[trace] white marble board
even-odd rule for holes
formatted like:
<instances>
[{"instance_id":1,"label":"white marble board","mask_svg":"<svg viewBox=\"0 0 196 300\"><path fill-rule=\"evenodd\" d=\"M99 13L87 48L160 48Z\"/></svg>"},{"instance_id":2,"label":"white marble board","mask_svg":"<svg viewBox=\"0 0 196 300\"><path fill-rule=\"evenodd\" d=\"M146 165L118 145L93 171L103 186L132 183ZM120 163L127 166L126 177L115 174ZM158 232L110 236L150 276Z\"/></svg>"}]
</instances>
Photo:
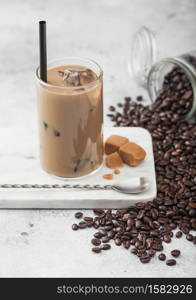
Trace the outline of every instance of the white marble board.
<instances>
[{"instance_id":1,"label":"white marble board","mask_svg":"<svg viewBox=\"0 0 196 300\"><path fill-rule=\"evenodd\" d=\"M153 154L151 137L148 131L142 128L137 127L127 128L117 128L107 127L104 131L105 138L113 134L118 134L127 137L131 140L141 145L146 150L147 155L144 161L139 166L135 167L124 166L121 170L121 174L114 176L114 180L123 180L134 177L141 176L147 176L151 184L149 190L143 193L131 195L124 194L111 190L90 190L92 191L70 189L72 190L58 189L0 189L0 208L92 208L124 208L129 206L138 201L145 201L152 200L156 195L156 185ZM38 138L36 130L0 128L1 143L0 164L0 183L15 184L47 184L64 183L65 181L56 179L42 171L39 164L38 151ZM103 174L110 173L114 171L108 168L104 165L98 172L83 179L73 180L68 181L69 184L98 184L103 185L110 184L114 181L103 179Z\"/></svg>"}]
</instances>

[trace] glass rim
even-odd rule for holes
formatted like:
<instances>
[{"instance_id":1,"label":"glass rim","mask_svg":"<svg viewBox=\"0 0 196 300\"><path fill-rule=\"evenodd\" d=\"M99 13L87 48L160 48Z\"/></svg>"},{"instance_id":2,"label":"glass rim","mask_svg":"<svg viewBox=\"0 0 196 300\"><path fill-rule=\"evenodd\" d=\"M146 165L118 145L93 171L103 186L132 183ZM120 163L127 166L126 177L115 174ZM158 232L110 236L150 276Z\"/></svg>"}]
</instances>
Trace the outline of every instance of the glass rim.
<instances>
[{"instance_id":1,"label":"glass rim","mask_svg":"<svg viewBox=\"0 0 196 300\"><path fill-rule=\"evenodd\" d=\"M93 63L98 69L100 74L96 80L92 82L82 86L68 86L70 87L64 86L59 86L47 83L40 79L39 74L40 66L37 67L35 72L36 80L42 84L44 86L50 88L54 88L62 90L67 90L71 91L71 90L75 91L80 90L81 92L81 88L88 88L92 87L98 83L103 76L103 71L98 63L93 60L90 59L77 56L67 56L69 57L65 57L49 60L48 63L53 63L61 61L65 59L79 59L88 62Z\"/></svg>"}]
</instances>

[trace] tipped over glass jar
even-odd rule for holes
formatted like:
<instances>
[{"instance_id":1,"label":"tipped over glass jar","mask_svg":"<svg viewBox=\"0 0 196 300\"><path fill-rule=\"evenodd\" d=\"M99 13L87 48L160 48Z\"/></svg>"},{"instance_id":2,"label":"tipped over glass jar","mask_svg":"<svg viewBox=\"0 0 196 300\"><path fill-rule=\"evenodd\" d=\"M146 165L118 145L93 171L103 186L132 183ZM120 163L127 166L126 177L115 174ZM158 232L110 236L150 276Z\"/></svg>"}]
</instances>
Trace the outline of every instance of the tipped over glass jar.
<instances>
[{"instance_id":1,"label":"tipped over glass jar","mask_svg":"<svg viewBox=\"0 0 196 300\"><path fill-rule=\"evenodd\" d=\"M156 99L163 100L164 98L164 104L162 108L164 113L165 106L173 101L172 105L171 116L175 120L175 114L181 115L181 119L191 122L195 122L196 118L196 51L191 51L185 54L179 56L163 58L159 60L157 59L158 53L155 35L147 27L142 27L135 35L132 43L130 60L129 61L129 71L136 81L138 85L147 89L151 102L154 103Z\"/></svg>"}]
</instances>

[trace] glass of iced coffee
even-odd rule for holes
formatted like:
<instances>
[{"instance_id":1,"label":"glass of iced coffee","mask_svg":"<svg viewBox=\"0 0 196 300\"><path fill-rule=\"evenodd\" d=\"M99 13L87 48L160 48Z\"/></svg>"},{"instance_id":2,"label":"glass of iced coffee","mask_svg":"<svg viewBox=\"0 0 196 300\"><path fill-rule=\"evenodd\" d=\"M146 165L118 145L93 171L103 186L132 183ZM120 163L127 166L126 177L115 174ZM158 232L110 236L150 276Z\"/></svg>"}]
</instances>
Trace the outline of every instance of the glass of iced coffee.
<instances>
[{"instance_id":1,"label":"glass of iced coffee","mask_svg":"<svg viewBox=\"0 0 196 300\"><path fill-rule=\"evenodd\" d=\"M42 167L46 172L61 178L79 178L97 170L102 166L103 160L103 98L102 94L103 86L103 73L98 64L90 60L76 57L70 57L53 61L48 63L47 72L47 82L40 80L40 69L38 68L36 72L37 84L38 106L39 133L40 137L40 158Z\"/></svg>"}]
</instances>

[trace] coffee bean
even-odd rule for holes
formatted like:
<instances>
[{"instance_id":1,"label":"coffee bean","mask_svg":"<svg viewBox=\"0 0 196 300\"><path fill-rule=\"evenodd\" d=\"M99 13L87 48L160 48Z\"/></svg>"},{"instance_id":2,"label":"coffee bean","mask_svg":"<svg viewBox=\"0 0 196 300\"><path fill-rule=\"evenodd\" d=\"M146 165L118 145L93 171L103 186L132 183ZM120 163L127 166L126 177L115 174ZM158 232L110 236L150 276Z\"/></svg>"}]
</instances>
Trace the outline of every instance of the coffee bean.
<instances>
[{"instance_id":1,"label":"coffee bean","mask_svg":"<svg viewBox=\"0 0 196 300\"><path fill-rule=\"evenodd\" d=\"M124 99L126 102L130 102L131 101L131 97L124 97Z\"/></svg>"},{"instance_id":2,"label":"coffee bean","mask_svg":"<svg viewBox=\"0 0 196 300\"><path fill-rule=\"evenodd\" d=\"M94 214L100 216L100 215L104 215L104 210L100 209L93 209Z\"/></svg>"},{"instance_id":3,"label":"coffee bean","mask_svg":"<svg viewBox=\"0 0 196 300\"><path fill-rule=\"evenodd\" d=\"M129 249L130 247L130 241L128 240L126 241L124 241L123 244L124 248Z\"/></svg>"},{"instance_id":4,"label":"coffee bean","mask_svg":"<svg viewBox=\"0 0 196 300\"><path fill-rule=\"evenodd\" d=\"M94 253L100 253L102 249L99 247L93 247L92 250Z\"/></svg>"},{"instance_id":5,"label":"coffee bean","mask_svg":"<svg viewBox=\"0 0 196 300\"><path fill-rule=\"evenodd\" d=\"M83 221L81 221L80 223L79 221L78 227L81 229L85 229L87 227L87 223Z\"/></svg>"},{"instance_id":6,"label":"coffee bean","mask_svg":"<svg viewBox=\"0 0 196 300\"><path fill-rule=\"evenodd\" d=\"M100 233L102 237L105 236L107 236L107 231L103 229L100 229L99 233Z\"/></svg>"},{"instance_id":7,"label":"coffee bean","mask_svg":"<svg viewBox=\"0 0 196 300\"><path fill-rule=\"evenodd\" d=\"M165 241L163 242L170 243L171 242L171 238L170 235L164 235L163 240Z\"/></svg>"},{"instance_id":8,"label":"coffee bean","mask_svg":"<svg viewBox=\"0 0 196 300\"><path fill-rule=\"evenodd\" d=\"M153 249L157 251L162 251L163 250L163 246L160 244L156 244L155 242L152 246L152 250Z\"/></svg>"},{"instance_id":9,"label":"coffee bean","mask_svg":"<svg viewBox=\"0 0 196 300\"><path fill-rule=\"evenodd\" d=\"M92 222L93 220L93 218L91 217L84 217L84 221L88 222Z\"/></svg>"},{"instance_id":10,"label":"coffee bean","mask_svg":"<svg viewBox=\"0 0 196 300\"><path fill-rule=\"evenodd\" d=\"M171 253L172 256L177 257L180 255L180 250L174 249L176 250L172 250Z\"/></svg>"},{"instance_id":11,"label":"coffee bean","mask_svg":"<svg viewBox=\"0 0 196 300\"><path fill-rule=\"evenodd\" d=\"M76 230L80 229L79 228L77 224L73 224L72 226L72 230L76 231Z\"/></svg>"},{"instance_id":12,"label":"coffee bean","mask_svg":"<svg viewBox=\"0 0 196 300\"><path fill-rule=\"evenodd\" d=\"M102 242L98 239L95 238L91 240L91 243L95 246L99 246L101 243Z\"/></svg>"},{"instance_id":13,"label":"coffee bean","mask_svg":"<svg viewBox=\"0 0 196 300\"><path fill-rule=\"evenodd\" d=\"M109 250L111 247L111 245L109 244L105 244L100 248L103 250Z\"/></svg>"},{"instance_id":14,"label":"coffee bean","mask_svg":"<svg viewBox=\"0 0 196 300\"><path fill-rule=\"evenodd\" d=\"M150 231L150 236L154 237L158 237L159 236L159 232L154 230L155 231Z\"/></svg>"},{"instance_id":15,"label":"coffee bean","mask_svg":"<svg viewBox=\"0 0 196 300\"><path fill-rule=\"evenodd\" d=\"M186 234L186 239L189 241L193 241L193 235L192 234L188 234L187 236Z\"/></svg>"},{"instance_id":16,"label":"coffee bean","mask_svg":"<svg viewBox=\"0 0 196 300\"><path fill-rule=\"evenodd\" d=\"M94 226L94 222L92 221L88 222L87 223L87 227L93 227Z\"/></svg>"},{"instance_id":17,"label":"coffee bean","mask_svg":"<svg viewBox=\"0 0 196 300\"><path fill-rule=\"evenodd\" d=\"M162 254L158 254L160 255L158 256L159 260L164 261L166 259L166 255L164 253L160 253Z\"/></svg>"},{"instance_id":18,"label":"coffee bean","mask_svg":"<svg viewBox=\"0 0 196 300\"><path fill-rule=\"evenodd\" d=\"M137 229L141 228L142 224L143 223L139 220L136 220L135 225L135 226Z\"/></svg>"},{"instance_id":19,"label":"coffee bean","mask_svg":"<svg viewBox=\"0 0 196 300\"><path fill-rule=\"evenodd\" d=\"M120 239L118 238L117 237L114 241L117 246L120 246L122 243Z\"/></svg>"},{"instance_id":20,"label":"coffee bean","mask_svg":"<svg viewBox=\"0 0 196 300\"><path fill-rule=\"evenodd\" d=\"M113 225L107 225L109 226L105 226L104 229L107 231L111 231L113 229Z\"/></svg>"},{"instance_id":21,"label":"coffee bean","mask_svg":"<svg viewBox=\"0 0 196 300\"><path fill-rule=\"evenodd\" d=\"M140 259L141 263L149 263L151 259L150 257L141 257Z\"/></svg>"},{"instance_id":22,"label":"coffee bean","mask_svg":"<svg viewBox=\"0 0 196 300\"><path fill-rule=\"evenodd\" d=\"M109 109L109 110L113 112L114 110L115 112L115 107L114 106L110 106Z\"/></svg>"},{"instance_id":23,"label":"coffee bean","mask_svg":"<svg viewBox=\"0 0 196 300\"><path fill-rule=\"evenodd\" d=\"M131 249L131 253L137 255L138 251L136 248L132 248L134 249Z\"/></svg>"},{"instance_id":24,"label":"coffee bean","mask_svg":"<svg viewBox=\"0 0 196 300\"><path fill-rule=\"evenodd\" d=\"M143 96L140 95L136 97L136 100L140 102L141 101L143 101Z\"/></svg>"},{"instance_id":25,"label":"coffee bean","mask_svg":"<svg viewBox=\"0 0 196 300\"><path fill-rule=\"evenodd\" d=\"M156 251L152 249L148 250L147 251L148 255L152 257L155 255Z\"/></svg>"},{"instance_id":26,"label":"coffee bean","mask_svg":"<svg viewBox=\"0 0 196 300\"><path fill-rule=\"evenodd\" d=\"M108 243L110 240L111 239L107 236L104 236L102 239L102 243Z\"/></svg>"},{"instance_id":27,"label":"coffee bean","mask_svg":"<svg viewBox=\"0 0 196 300\"><path fill-rule=\"evenodd\" d=\"M102 237L101 233L100 232L96 232L94 235L94 237L98 239Z\"/></svg>"},{"instance_id":28,"label":"coffee bean","mask_svg":"<svg viewBox=\"0 0 196 300\"><path fill-rule=\"evenodd\" d=\"M179 230L176 234L176 238L178 238L182 237L182 232L180 231Z\"/></svg>"},{"instance_id":29,"label":"coffee bean","mask_svg":"<svg viewBox=\"0 0 196 300\"><path fill-rule=\"evenodd\" d=\"M99 220L95 220L97 221L94 221L93 227L96 229L98 229L100 225L100 224Z\"/></svg>"},{"instance_id":30,"label":"coffee bean","mask_svg":"<svg viewBox=\"0 0 196 300\"><path fill-rule=\"evenodd\" d=\"M75 214L75 218L79 218L77 219L82 218L83 214L82 212L76 212Z\"/></svg>"},{"instance_id":31,"label":"coffee bean","mask_svg":"<svg viewBox=\"0 0 196 300\"><path fill-rule=\"evenodd\" d=\"M174 259L168 259L166 262L167 265L170 266L176 265L176 260Z\"/></svg>"},{"instance_id":32,"label":"coffee bean","mask_svg":"<svg viewBox=\"0 0 196 300\"><path fill-rule=\"evenodd\" d=\"M108 234L108 238L112 239L115 235L115 232L113 231L109 231Z\"/></svg>"}]
</instances>

